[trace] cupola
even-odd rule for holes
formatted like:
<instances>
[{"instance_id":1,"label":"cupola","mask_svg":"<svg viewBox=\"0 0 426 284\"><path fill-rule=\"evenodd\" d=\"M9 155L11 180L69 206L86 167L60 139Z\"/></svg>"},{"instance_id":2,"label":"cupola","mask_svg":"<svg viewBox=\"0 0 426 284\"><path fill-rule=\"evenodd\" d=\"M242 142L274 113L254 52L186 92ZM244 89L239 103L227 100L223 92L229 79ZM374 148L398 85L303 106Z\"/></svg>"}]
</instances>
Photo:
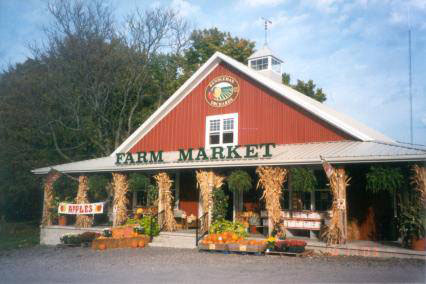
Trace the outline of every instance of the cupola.
<instances>
[{"instance_id":1,"label":"cupola","mask_svg":"<svg viewBox=\"0 0 426 284\"><path fill-rule=\"evenodd\" d=\"M266 44L263 47L251 55L248 59L248 66L253 69L273 80L277 82L282 83L282 72L281 68L283 61L276 56L274 54Z\"/></svg>"}]
</instances>

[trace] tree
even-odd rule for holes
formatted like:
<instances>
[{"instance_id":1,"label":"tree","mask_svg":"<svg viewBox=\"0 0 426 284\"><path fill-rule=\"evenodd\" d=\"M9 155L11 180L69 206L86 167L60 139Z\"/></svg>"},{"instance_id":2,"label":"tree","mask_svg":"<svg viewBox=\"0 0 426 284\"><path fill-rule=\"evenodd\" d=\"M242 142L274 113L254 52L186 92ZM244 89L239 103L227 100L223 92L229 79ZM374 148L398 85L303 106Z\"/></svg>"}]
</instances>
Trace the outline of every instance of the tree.
<instances>
[{"instance_id":1,"label":"tree","mask_svg":"<svg viewBox=\"0 0 426 284\"><path fill-rule=\"evenodd\" d=\"M230 33L220 31L216 28L210 28L212 29L196 30L193 31L190 37L190 47L185 52L185 73L189 73L190 75L212 56L217 50L243 63L246 63L249 56L254 53L255 42L237 37L232 37Z\"/></svg>"},{"instance_id":2,"label":"tree","mask_svg":"<svg viewBox=\"0 0 426 284\"><path fill-rule=\"evenodd\" d=\"M287 72L282 75L282 80L283 84L284 84L291 87L296 90L320 102L324 102L327 98L325 93L323 93L322 88L316 88L316 84L314 84L312 80L305 82L301 80L297 80L297 84L293 85L290 84L290 80L291 80L290 76Z\"/></svg>"}]
</instances>

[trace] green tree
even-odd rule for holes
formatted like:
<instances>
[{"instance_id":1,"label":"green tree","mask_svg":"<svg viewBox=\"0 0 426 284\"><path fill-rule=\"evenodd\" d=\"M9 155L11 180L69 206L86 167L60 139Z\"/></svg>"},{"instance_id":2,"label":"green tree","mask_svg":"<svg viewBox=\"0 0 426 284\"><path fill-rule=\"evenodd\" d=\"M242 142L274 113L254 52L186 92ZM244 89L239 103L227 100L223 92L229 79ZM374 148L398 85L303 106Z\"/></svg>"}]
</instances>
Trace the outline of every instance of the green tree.
<instances>
[{"instance_id":1,"label":"green tree","mask_svg":"<svg viewBox=\"0 0 426 284\"><path fill-rule=\"evenodd\" d=\"M290 84L290 74L286 73L285 72L282 76L282 80L283 84L289 86L305 95L310 97L320 102L324 102L327 98L326 99L326 95L323 91L322 88L318 88L317 89L316 84L314 84L312 80L307 80L309 81L305 82L301 80L297 80L297 83L294 85Z\"/></svg>"},{"instance_id":2,"label":"green tree","mask_svg":"<svg viewBox=\"0 0 426 284\"><path fill-rule=\"evenodd\" d=\"M193 31L190 37L190 47L185 52L185 73L190 75L212 56L217 50L243 63L246 63L249 56L254 53L255 42L249 40L231 36L230 32L224 32L220 31L216 28L210 28L212 29L196 30Z\"/></svg>"}]
</instances>

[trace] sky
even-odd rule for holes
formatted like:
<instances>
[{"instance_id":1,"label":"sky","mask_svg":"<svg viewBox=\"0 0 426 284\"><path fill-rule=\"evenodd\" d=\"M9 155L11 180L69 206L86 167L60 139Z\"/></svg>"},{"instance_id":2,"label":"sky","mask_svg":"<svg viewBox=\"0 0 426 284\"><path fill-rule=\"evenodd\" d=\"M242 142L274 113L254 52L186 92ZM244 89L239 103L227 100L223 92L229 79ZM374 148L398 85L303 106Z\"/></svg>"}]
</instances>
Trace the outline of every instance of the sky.
<instances>
[{"instance_id":1,"label":"sky","mask_svg":"<svg viewBox=\"0 0 426 284\"><path fill-rule=\"evenodd\" d=\"M255 41L258 49L264 45L264 28L262 16L272 21L268 31L268 45L284 62L283 71L290 74L294 84L297 79L306 80L312 79L327 95L326 103L337 110L347 114L397 141L410 143L410 121L408 39L408 30L411 30L412 53L412 77L413 143L426 145L426 0L303 0L299 1L283 0L237 0L233 1L185 0L159 1L127 0L110 0L117 21L122 22L126 15L138 9L142 10L157 7L171 7L190 23L193 28L202 29L216 27L220 30L229 32L233 35ZM8 66L25 61L31 54L29 44L40 44L44 41L43 27L48 25L51 20L47 12L46 0L0 0L0 70L5 70Z\"/></svg>"}]
</instances>

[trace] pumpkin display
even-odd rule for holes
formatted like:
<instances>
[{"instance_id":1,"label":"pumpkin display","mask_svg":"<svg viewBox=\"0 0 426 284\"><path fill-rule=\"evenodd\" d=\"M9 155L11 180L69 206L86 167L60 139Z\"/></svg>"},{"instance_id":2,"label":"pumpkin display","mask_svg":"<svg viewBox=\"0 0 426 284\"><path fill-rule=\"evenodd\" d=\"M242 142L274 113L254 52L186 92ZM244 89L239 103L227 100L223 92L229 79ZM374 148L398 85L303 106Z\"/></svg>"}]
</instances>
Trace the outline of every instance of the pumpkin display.
<instances>
[{"instance_id":1,"label":"pumpkin display","mask_svg":"<svg viewBox=\"0 0 426 284\"><path fill-rule=\"evenodd\" d=\"M131 245L132 248L137 248L138 246L138 241L136 240L132 240Z\"/></svg>"}]
</instances>

